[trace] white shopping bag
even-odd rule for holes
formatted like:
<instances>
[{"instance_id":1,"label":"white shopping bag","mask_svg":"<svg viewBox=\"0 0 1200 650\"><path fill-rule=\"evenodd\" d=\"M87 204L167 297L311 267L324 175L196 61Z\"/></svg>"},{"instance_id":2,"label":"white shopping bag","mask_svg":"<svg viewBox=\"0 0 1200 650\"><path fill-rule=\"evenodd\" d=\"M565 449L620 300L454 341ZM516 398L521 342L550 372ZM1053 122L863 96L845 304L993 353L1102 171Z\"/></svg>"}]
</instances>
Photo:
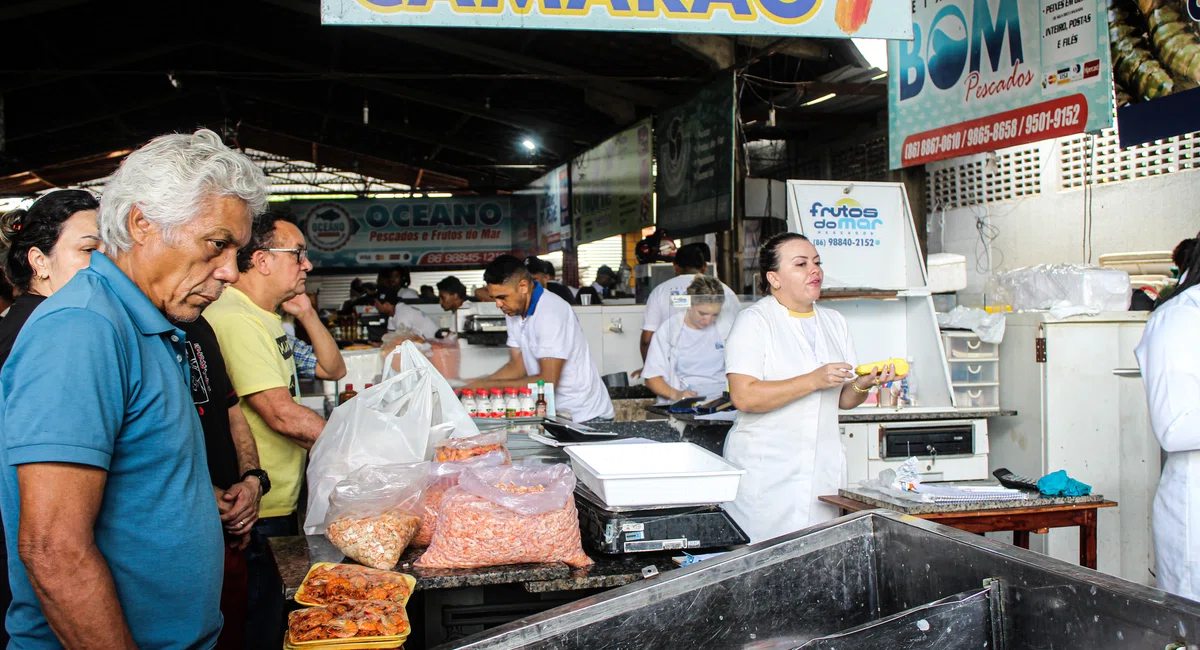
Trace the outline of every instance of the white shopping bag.
<instances>
[{"instance_id":1,"label":"white shopping bag","mask_svg":"<svg viewBox=\"0 0 1200 650\"><path fill-rule=\"evenodd\" d=\"M308 509L304 528L306 534L320 534L324 529L329 496L336 484L352 472L366 465L409 463L431 460L437 443L447 438L478 435L479 431L447 382L410 340L406 341L389 355L384 364L384 379L377 385L365 390L333 411L321 435L310 451L308 470ZM393 374L392 361L398 354L402 371Z\"/></svg>"}]
</instances>

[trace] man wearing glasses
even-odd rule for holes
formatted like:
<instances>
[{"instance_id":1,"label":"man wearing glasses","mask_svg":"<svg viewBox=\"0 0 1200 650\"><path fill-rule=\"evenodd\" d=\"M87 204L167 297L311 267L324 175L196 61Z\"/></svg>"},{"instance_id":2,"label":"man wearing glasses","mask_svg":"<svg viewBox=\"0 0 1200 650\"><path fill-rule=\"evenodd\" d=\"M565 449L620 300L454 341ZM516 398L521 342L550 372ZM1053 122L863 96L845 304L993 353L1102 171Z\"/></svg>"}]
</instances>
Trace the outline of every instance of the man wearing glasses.
<instances>
[{"instance_id":1,"label":"man wearing glasses","mask_svg":"<svg viewBox=\"0 0 1200 650\"><path fill-rule=\"evenodd\" d=\"M257 444L262 469L271 477L272 489L261 500L259 521L254 524L246 561L249 575L249 630L275 630L283 615L282 592L267 554L265 537L298 535L296 512L307 450L311 448L325 426L325 419L299 403L300 395L293 347L282 325L280 309L294 316L310 335L317 358L316 378L336 381L345 375L346 368L335 341L321 322L305 291L306 275L312 268L302 232L283 214L270 212L255 222L249 244L237 252L239 278L203 314L216 333L230 379ZM274 638L258 646L247 639L248 647L275 647Z\"/></svg>"}]
</instances>

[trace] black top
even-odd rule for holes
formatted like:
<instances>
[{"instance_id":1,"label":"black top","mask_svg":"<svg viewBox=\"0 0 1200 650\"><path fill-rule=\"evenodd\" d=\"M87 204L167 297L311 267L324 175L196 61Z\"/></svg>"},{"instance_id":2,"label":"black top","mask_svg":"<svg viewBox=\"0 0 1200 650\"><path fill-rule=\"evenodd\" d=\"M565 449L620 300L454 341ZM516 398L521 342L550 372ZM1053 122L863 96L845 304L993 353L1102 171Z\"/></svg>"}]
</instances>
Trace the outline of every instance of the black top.
<instances>
[{"instance_id":1,"label":"black top","mask_svg":"<svg viewBox=\"0 0 1200 650\"><path fill-rule=\"evenodd\" d=\"M578 304L578 301L573 293L564 285L558 282L552 281L546 283L543 288L557 295L565 300L569 304Z\"/></svg>"},{"instance_id":2,"label":"black top","mask_svg":"<svg viewBox=\"0 0 1200 650\"><path fill-rule=\"evenodd\" d=\"M228 409L238 404L238 396L232 386L214 331L203 317L191 323L175 323L185 333L191 373L191 392L204 432L208 464L212 484L225 491L240 480L239 466L228 418Z\"/></svg>"},{"instance_id":3,"label":"black top","mask_svg":"<svg viewBox=\"0 0 1200 650\"><path fill-rule=\"evenodd\" d=\"M16 298L7 315L0 322L0 368L4 364L10 354L18 334L36 307L44 301L45 297L36 294L26 293Z\"/></svg>"}]
</instances>

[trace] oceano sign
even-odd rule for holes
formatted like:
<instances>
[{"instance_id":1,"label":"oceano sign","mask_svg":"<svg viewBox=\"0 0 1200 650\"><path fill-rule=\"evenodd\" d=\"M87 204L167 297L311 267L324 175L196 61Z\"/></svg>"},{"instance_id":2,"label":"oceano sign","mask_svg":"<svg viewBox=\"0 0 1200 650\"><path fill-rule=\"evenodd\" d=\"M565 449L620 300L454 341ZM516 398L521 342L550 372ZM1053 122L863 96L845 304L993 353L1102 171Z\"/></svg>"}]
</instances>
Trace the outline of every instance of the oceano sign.
<instances>
[{"instance_id":1,"label":"oceano sign","mask_svg":"<svg viewBox=\"0 0 1200 650\"><path fill-rule=\"evenodd\" d=\"M911 3L894 0L322 0L322 20L324 24L483 27L621 31L627 30L723 34L833 37L912 38Z\"/></svg>"}]
</instances>

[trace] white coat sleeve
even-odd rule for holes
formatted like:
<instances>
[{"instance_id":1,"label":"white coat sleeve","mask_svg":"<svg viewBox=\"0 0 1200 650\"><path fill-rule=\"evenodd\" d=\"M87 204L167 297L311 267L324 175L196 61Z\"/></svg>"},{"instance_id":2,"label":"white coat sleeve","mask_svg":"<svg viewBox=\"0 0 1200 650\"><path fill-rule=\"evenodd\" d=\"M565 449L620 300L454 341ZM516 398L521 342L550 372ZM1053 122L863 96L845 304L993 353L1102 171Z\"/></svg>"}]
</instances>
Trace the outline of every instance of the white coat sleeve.
<instances>
[{"instance_id":1,"label":"white coat sleeve","mask_svg":"<svg viewBox=\"0 0 1200 650\"><path fill-rule=\"evenodd\" d=\"M1200 450L1200 347L1196 341L1196 333L1200 331L1200 307L1194 303L1175 305L1153 316L1136 351L1147 394L1153 430L1163 449L1168 452ZM1174 300L1185 300L1187 296L1180 296Z\"/></svg>"},{"instance_id":2,"label":"white coat sleeve","mask_svg":"<svg viewBox=\"0 0 1200 650\"><path fill-rule=\"evenodd\" d=\"M664 328L655 332L651 341L642 373L642 377L646 379L657 377L661 378L674 388L678 388L671 381L674 373L670 372L673 362L670 356L670 346L668 340L670 328Z\"/></svg>"},{"instance_id":3,"label":"white coat sleeve","mask_svg":"<svg viewBox=\"0 0 1200 650\"><path fill-rule=\"evenodd\" d=\"M765 379L765 369L766 359L770 345L777 342L770 341L770 332L762 314L755 311L740 313L725 344L725 365L727 374L742 374L761 380Z\"/></svg>"}]
</instances>

